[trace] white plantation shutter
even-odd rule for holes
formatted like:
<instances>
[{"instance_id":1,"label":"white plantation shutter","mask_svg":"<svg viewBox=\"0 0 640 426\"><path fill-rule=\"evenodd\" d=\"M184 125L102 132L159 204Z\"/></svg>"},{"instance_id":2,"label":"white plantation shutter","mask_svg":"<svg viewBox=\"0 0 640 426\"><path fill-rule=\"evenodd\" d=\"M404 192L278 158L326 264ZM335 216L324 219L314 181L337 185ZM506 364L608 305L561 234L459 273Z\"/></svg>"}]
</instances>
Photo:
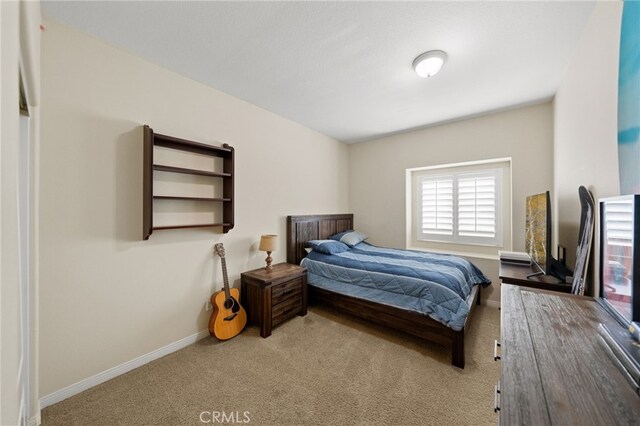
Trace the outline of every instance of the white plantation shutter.
<instances>
[{"instance_id":1,"label":"white plantation shutter","mask_svg":"<svg viewBox=\"0 0 640 426\"><path fill-rule=\"evenodd\" d=\"M501 237L501 229L500 212L502 208L500 201L502 172L499 168L470 173L461 173L446 175L424 175L418 178L418 239L423 240L499 246L502 244Z\"/></svg>"},{"instance_id":2,"label":"white plantation shutter","mask_svg":"<svg viewBox=\"0 0 640 426\"><path fill-rule=\"evenodd\" d=\"M422 201L421 206L422 216L421 214L422 221L421 225L422 233L426 233L444 235L453 235L453 180L450 178L440 178L436 179L430 178L423 178L421 181L421 189Z\"/></svg>"},{"instance_id":3,"label":"white plantation shutter","mask_svg":"<svg viewBox=\"0 0 640 426\"><path fill-rule=\"evenodd\" d=\"M496 232L496 181L495 176L478 177L460 178L458 181L458 229L459 235L465 236L495 238Z\"/></svg>"},{"instance_id":4,"label":"white plantation shutter","mask_svg":"<svg viewBox=\"0 0 640 426\"><path fill-rule=\"evenodd\" d=\"M632 244L633 232L633 198L617 201L609 201L604 204L605 212L605 224L607 243L609 245L628 246L629 248Z\"/></svg>"}]
</instances>

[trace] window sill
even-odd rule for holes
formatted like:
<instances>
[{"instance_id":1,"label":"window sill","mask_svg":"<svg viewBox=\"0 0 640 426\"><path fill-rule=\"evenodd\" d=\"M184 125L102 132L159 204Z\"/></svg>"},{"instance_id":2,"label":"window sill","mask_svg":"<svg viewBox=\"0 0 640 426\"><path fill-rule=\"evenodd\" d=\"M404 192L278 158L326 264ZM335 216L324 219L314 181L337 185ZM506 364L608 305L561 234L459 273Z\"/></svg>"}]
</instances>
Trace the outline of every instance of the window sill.
<instances>
[{"instance_id":1,"label":"window sill","mask_svg":"<svg viewBox=\"0 0 640 426\"><path fill-rule=\"evenodd\" d=\"M428 249L420 247L410 246L406 250L412 250L425 252L429 252L443 254L449 254L464 257L469 257L481 259L494 260L499 260L499 256L496 254L490 254L471 252L462 251L444 250L434 249L430 248Z\"/></svg>"}]
</instances>

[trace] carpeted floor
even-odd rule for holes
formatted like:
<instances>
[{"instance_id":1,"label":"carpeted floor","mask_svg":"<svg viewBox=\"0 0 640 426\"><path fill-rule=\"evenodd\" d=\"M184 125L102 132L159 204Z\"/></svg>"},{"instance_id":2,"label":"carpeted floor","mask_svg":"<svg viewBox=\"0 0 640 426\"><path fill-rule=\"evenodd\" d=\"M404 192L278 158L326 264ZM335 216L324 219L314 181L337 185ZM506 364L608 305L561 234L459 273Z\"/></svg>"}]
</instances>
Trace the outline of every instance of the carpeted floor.
<instances>
[{"instance_id":1,"label":"carpeted floor","mask_svg":"<svg viewBox=\"0 0 640 426\"><path fill-rule=\"evenodd\" d=\"M191 425L216 424L212 416L218 414L217 419L260 425L496 425L497 417L493 411L493 387L499 378L499 363L493 362L493 340L499 337L499 310L483 306L478 307L466 338L466 368L461 370L451 366L449 350L314 305L306 317L296 317L275 329L271 337L260 339L257 327L250 327L239 336L225 343L208 338L43 410L42 426L65 425Z\"/></svg>"}]
</instances>

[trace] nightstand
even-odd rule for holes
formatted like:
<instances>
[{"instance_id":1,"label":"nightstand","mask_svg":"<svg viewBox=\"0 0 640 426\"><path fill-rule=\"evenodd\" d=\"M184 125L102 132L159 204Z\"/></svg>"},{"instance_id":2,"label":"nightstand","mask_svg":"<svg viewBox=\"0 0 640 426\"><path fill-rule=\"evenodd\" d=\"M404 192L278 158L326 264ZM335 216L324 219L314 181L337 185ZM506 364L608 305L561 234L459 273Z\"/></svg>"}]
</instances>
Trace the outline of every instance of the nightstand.
<instances>
[{"instance_id":1,"label":"nightstand","mask_svg":"<svg viewBox=\"0 0 640 426\"><path fill-rule=\"evenodd\" d=\"M307 312L307 272L306 268L296 265L285 263L280 263L272 266L271 270L261 268L246 272L241 274L241 303L247 312L249 323L260 325L260 335L265 338L271 335L272 328L297 315L304 316Z\"/></svg>"}]
</instances>

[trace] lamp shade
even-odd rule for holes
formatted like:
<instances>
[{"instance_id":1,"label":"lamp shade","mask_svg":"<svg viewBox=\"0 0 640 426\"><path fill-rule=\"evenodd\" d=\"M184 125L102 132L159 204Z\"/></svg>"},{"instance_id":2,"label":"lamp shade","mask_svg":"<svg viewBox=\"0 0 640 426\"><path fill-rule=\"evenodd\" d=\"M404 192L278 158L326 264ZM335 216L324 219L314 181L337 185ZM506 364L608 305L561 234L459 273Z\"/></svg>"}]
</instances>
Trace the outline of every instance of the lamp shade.
<instances>
[{"instance_id":1,"label":"lamp shade","mask_svg":"<svg viewBox=\"0 0 640 426\"><path fill-rule=\"evenodd\" d=\"M261 238L259 246L259 250L268 252L275 251L277 246L277 235L262 235Z\"/></svg>"}]
</instances>

